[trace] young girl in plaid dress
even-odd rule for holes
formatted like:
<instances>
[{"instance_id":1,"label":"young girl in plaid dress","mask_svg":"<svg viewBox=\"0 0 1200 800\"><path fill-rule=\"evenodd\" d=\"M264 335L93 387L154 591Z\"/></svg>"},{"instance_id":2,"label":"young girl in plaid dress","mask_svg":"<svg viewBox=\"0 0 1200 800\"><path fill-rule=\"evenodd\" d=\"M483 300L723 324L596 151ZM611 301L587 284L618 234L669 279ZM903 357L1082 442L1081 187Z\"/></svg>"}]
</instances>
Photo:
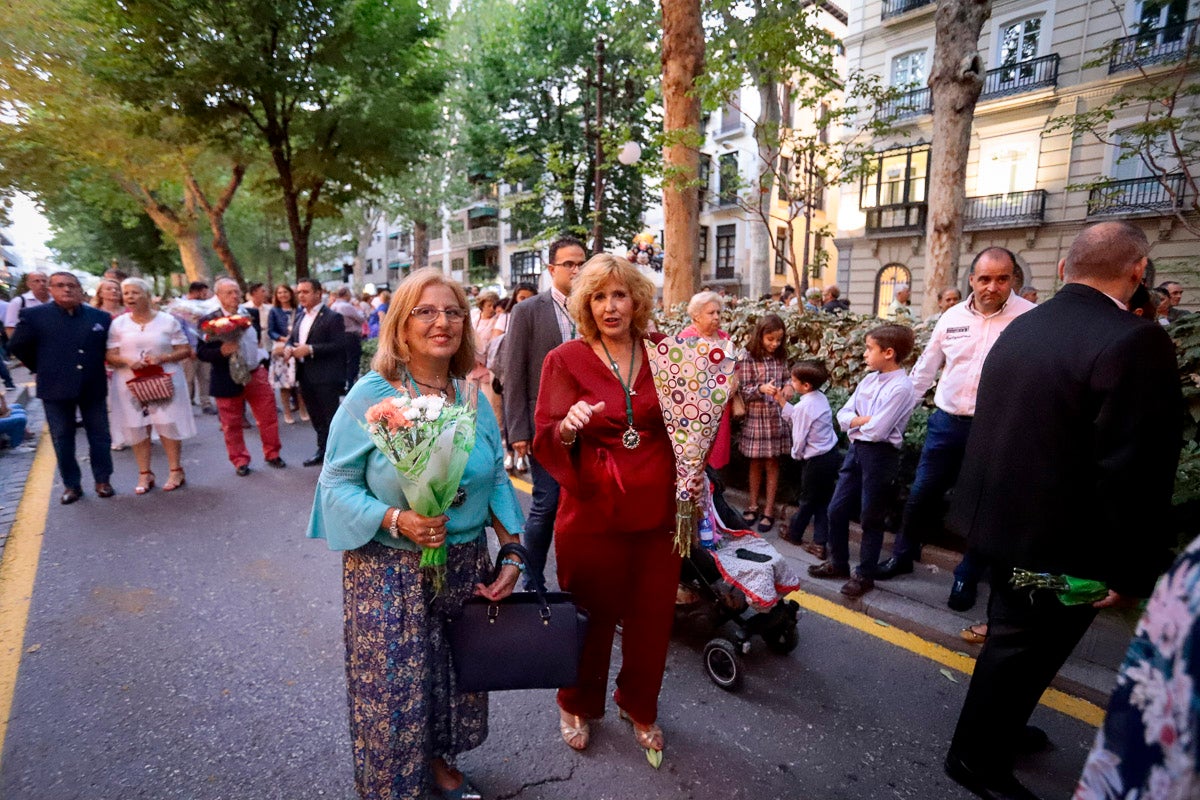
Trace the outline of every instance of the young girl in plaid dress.
<instances>
[{"instance_id":1,"label":"young girl in plaid dress","mask_svg":"<svg viewBox=\"0 0 1200 800\"><path fill-rule=\"evenodd\" d=\"M759 321L753 333L744 358L736 365L739 390L746 406L746 415L739 439L739 450L749 461L749 506L743 515L747 525L752 526L757 522L757 531L766 533L775 525L775 501L780 469L779 457L790 451L790 432L783 423L774 395L788 385L784 323L777 315L768 314ZM760 511L759 501L764 473L766 477L765 501Z\"/></svg>"}]
</instances>

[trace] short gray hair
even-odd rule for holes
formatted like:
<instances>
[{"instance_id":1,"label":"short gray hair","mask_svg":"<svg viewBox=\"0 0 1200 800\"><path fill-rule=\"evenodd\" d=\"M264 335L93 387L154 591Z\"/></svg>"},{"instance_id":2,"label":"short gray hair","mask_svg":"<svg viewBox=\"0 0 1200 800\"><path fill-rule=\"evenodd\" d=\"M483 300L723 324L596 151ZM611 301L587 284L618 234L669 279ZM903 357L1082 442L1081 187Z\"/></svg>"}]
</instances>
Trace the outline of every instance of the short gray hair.
<instances>
[{"instance_id":1,"label":"short gray hair","mask_svg":"<svg viewBox=\"0 0 1200 800\"><path fill-rule=\"evenodd\" d=\"M153 290L150 284L142 278L134 276L135 277L129 277L121 281L120 285L122 289L127 286L135 286L142 290L148 297L153 297Z\"/></svg>"},{"instance_id":2,"label":"short gray hair","mask_svg":"<svg viewBox=\"0 0 1200 800\"><path fill-rule=\"evenodd\" d=\"M710 291L702 291L692 296L687 305L687 312L693 319L708 305L712 303L716 303L720 309L724 307L724 298L716 292Z\"/></svg>"}]
</instances>

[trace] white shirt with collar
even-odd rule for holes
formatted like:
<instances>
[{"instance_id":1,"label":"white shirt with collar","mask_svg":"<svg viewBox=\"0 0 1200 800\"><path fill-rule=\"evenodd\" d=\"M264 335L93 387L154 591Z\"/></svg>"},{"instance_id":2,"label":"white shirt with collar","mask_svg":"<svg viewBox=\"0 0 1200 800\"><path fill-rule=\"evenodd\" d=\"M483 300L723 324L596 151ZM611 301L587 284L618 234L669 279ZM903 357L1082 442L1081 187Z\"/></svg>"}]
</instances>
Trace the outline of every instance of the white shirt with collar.
<instances>
[{"instance_id":1,"label":"white shirt with collar","mask_svg":"<svg viewBox=\"0 0 1200 800\"><path fill-rule=\"evenodd\" d=\"M577 327L566 308L568 297L552 285L550 289L552 299L555 306L555 315L563 343L570 341L579 337Z\"/></svg>"},{"instance_id":2,"label":"white shirt with collar","mask_svg":"<svg viewBox=\"0 0 1200 800\"><path fill-rule=\"evenodd\" d=\"M983 363L999 335L1017 317L1037 306L1012 292L1003 307L988 316L975 309L973 292L966 300L946 310L938 320L929 342L911 373L916 403L920 403L926 392L933 384L940 368L942 374L935 393L935 405L946 413L957 416L974 416L978 390Z\"/></svg>"},{"instance_id":3,"label":"white shirt with collar","mask_svg":"<svg viewBox=\"0 0 1200 800\"><path fill-rule=\"evenodd\" d=\"M306 309L304 315L301 319L297 337L298 344L306 344L313 324L325 303L319 303L310 310ZM301 357L300 361L306 360Z\"/></svg>"},{"instance_id":4,"label":"white shirt with collar","mask_svg":"<svg viewBox=\"0 0 1200 800\"><path fill-rule=\"evenodd\" d=\"M20 295L8 304L3 323L5 327L15 328L19 321L20 312L25 308L32 308L42 304L43 301L38 300L31 290Z\"/></svg>"}]
</instances>

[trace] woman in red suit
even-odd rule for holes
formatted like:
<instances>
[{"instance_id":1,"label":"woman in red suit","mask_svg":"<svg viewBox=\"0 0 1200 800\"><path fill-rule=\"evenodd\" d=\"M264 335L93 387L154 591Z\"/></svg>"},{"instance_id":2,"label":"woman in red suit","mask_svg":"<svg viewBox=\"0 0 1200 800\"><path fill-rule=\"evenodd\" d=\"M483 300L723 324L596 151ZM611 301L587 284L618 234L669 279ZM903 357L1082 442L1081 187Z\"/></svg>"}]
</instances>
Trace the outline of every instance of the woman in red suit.
<instances>
[{"instance_id":1,"label":"woman in red suit","mask_svg":"<svg viewBox=\"0 0 1200 800\"><path fill-rule=\"evenodd\" d=\"M665 428L643 342L654 301L654 286L630 262L617 256L602 253L589 260L575 280L568 307L582 338L565 343L549 353L544 364L535 416L534 454L561 486L555 538L559 585L591 614L577 686L558 691L561 736L572 749L583 750L589 742L589 721L604 716L611 649L616 624L622 621L622 664L614 697L622 718L632 721L636 739L644 749L663 750L663 734L656 721L681 560L672 547L675 523L674 454Z\"/></svg>"}]
</instances>

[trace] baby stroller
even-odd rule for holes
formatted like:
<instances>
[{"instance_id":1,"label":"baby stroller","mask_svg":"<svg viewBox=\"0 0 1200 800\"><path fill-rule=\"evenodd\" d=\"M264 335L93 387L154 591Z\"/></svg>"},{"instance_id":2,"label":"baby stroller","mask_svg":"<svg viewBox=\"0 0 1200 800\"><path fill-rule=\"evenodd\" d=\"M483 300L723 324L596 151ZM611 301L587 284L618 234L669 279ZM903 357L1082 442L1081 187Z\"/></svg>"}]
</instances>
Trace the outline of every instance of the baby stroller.
<instances>
[{"instance_id":1,"label":"baby stroller","mask_svg":"<svg viewBox=\"0 0 1200 800\"><path fill-rule=\"evenodd\" d=\"M744 678L742 656L751 651L753 636L759 636L770 651L785 656L798 644L797 624L799 604L782 596L799 586L799 578L786 561L770 543L751 531L744 529L741 517L725 500L723 484L713 470L707 469L711 491L708 513L720 543L714 551L696 546L682 564L676 612L692 617L705 617L717 634L703 647L703 662L710 679L720 688L730 692L740 689Z\"/></svg>"}]
</instances>

